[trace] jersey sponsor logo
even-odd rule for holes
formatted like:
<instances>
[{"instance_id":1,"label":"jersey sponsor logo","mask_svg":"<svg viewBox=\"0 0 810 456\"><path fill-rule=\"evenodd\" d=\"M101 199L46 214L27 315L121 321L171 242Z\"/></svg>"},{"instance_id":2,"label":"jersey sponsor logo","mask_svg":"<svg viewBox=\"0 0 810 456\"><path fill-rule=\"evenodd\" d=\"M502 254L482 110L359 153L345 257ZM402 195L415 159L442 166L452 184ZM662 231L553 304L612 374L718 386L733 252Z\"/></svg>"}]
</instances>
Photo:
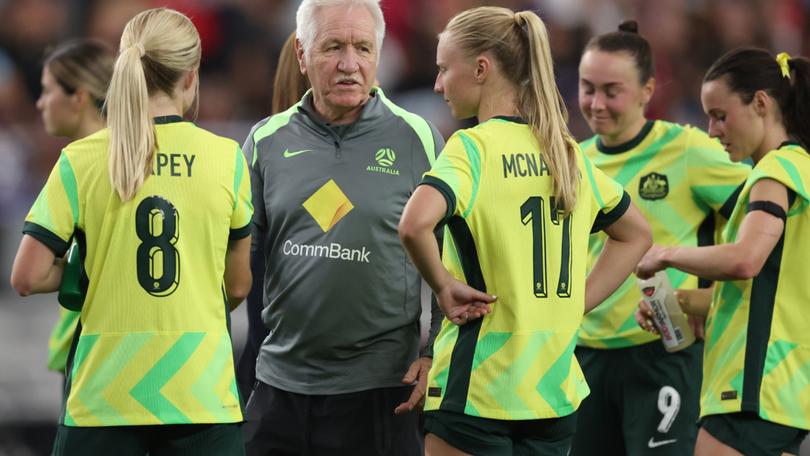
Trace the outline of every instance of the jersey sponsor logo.
<instances>
[{"instance_id":1,"label":"jersey sponsor logo","mask_svg":"<svg viewBox=\"0 0 810 456\"><path fill-rule=\"evenodd\" d=\"M290 240L286 240L282 247L282 251L285 255L296 256L317 257L366 263L370 263L369 257L371 252L364 246L359 249L344 248L341 244L333 242L327 245L318 245L296 244Z\"/></svg>"},{"instance_id":2,"label":"jersey sponsor logo","mask_svg":"<svg viewBox=\"0 0 810 456\"><path fill-rule=\"evenodd\" d=\"M354 208L353 204L343 192L334 180L330 179L303 203L303 206L321 228L324 233L328 231L334 226Z\"/></svg>"},{"instance_id":3,"label":"jersey sponsor logo","mask_svg":"<svg viewBox=\"0 0 810 456\"><path fill-rule=\"evenodd\" d=\"M668 194L669 189L668 184L668 179L666 175L653 172L640 178L639 185L639 196L644 199L651 200L656 200L665 198Z\"/></svg>"},{"instance_id":4,"label":"jersey sponsor logo","mask_svg":"<svg viewBox=\"0 0 810 456\"><path fill-rule=\"evenodd\" d=\"M285 158L289 158L302 154L309 152L313 151L309 149L300 150L296 151L289 151L289 149L285 149L283 153L283 157Z\"/></svg>"},{"instance_id":5,"label":"jersey sponsor logo","mask_svg":"<svg viewBox=\"0 0 810 456\"><path fill-rule=\"evenodd\" d=\"M721 400L736 400L738 396L738 392L735 390L731 390L729 391L725 391L721 392Z\"/></svg>"},{"instance_id":6,"label":"jersey sponsor logo","mask_svg":"<svg viewBox=\"0 0 810 456\"><path fill-rule=\"evenodd\" d=\"M657 441L654 440L654 437L651 437L648 442L648 447L652 449L658 447L677 442L677 439L672 439Z\"/></svg>"},{"instance_id":7,"label":"jersey sponsor logo","mask_svg":"<svg viewBox=\"0 0 810 456\"><path fill-rule=\"evenodd\" d=\"M330 179L304 202L303 206L312 217L325 234L349 213L355 207L334 180ZM287 239L281 248L284 255L327 258L367 263L371 262L369 258L372 252L363 245L358 248L348 248L336 242L325 244L299 244Z\"/></svg>"},{"instance_id":8,"label":"jersey sponsor logo","mask_svg":"<svg viewBox=\"0 0 810 456\"><path fill-rule=\"evenodd\" d=\"M442 388L440 387L432 387L428 388L428 396L431 397L441 397L442 392Z\"/></svg>"},{"instance_id":9,"label":"jersey sponsor logo","mask_svg":"<svg viewBox=\"0 0 810 456\"><path fill-rule=\"evenodd\" d=\"M390 148L382 148L375 153L374 158L376 165L368 165L366 169L367 172L381 173L399 176L401 171L393 167L396 161L396 154L394 150Z\"/></svg>"}]
</instances>

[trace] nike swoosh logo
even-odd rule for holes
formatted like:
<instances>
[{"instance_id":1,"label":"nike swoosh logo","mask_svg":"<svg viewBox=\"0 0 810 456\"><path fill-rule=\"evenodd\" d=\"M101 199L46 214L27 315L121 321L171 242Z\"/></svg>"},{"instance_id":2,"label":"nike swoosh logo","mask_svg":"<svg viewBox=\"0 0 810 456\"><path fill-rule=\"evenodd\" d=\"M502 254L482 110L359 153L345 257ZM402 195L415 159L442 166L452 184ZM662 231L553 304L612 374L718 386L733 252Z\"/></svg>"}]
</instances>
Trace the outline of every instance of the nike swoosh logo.
<instances>
[{"instance_id":1,"label":"nike swoosh logo","mask_svg":"<svg viewBox=\"0 0 810 456\"><path fill-rule=\"evenodd\" d=\"M666 440L658 441L654 441L654 438L651 437L648 442L648 447L650 448L654 448L673 443L677 441L677 439Z\"/></svg>"},{"instance_id":2,"label":"nike swoosh logo","mask_svg":"<svg viewBox=\"0 0 810 456\"><path fill-rule=\"evenodd\" d=\"M284 150L283 155L284 158L288 158L296 156L307 152L311 152L313 150L305 149L306 150L292 151L292 152L287 149Z\"/></svg>"}]
</instances>

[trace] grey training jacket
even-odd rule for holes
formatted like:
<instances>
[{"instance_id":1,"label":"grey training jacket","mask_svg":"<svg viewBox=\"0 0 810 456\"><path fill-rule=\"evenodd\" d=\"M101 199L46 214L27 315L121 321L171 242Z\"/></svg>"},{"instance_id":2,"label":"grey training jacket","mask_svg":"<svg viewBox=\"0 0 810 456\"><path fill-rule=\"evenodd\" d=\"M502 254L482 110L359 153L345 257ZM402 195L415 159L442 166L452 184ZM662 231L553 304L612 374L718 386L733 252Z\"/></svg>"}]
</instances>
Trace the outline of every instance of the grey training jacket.
<instances>
[{"instance_id":1,"label":"grey training jacket","mask_svg":"<svg viewBox=\"0 0 810 456\"><path fill-rule=\"evenodd\" d=\"M401 385L401 379L416 357L420 338L419 329L421 279L399 242L397 227L406 202L445 143L435 128L423 119L396 106L375 87L358 120L347 126L328 126L314 111L311 92L289 110L259 122L252 130L243 149L252 157L251 171L254 211L254 241L263 240L267 268L264 277L262 319L270 331L261 348L257 364L257 379L283 390L303 394L337 394ZM440 319L433 318L430 343L437 332Z\"/></svg>"}]
</instances>

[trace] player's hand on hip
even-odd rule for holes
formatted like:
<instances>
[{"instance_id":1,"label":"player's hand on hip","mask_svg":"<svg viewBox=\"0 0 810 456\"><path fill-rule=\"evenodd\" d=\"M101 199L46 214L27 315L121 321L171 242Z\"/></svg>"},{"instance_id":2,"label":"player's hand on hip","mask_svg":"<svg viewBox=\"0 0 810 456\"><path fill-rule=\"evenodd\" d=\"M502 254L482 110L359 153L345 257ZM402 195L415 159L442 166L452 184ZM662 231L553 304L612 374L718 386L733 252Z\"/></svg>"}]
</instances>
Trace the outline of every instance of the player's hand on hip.
<instances>
[{"instance_id":1,"label":"player's hand on hip","mask_svg":"<svg viewBox=\"0 0 810 456\"><path fill-rule=\"evenodd\" d=\"M453 323L458 325L462 325L468 322L482 317L491 312L490 304L498 298L475 289L455 279L451 279L447 285L437 294L437 298L439 305L447 319Z\"/></svg>"}]
</instances>

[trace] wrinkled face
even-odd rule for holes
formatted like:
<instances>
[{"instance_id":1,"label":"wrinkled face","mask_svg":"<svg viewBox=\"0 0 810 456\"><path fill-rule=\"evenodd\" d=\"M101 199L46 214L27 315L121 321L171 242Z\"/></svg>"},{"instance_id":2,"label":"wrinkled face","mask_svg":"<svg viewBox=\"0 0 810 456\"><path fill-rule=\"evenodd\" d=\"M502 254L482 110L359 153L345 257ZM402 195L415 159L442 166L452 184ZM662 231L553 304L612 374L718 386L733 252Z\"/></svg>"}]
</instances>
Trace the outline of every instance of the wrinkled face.
<instances>
[{"instance_id":1,"label":"wrinkled face","mask_svg":"<svg viewBox=\"0 0 810 456\"><path fill-rule=\"evenodd\" d=\"M710 136L719 139L728 153L732 161L739 162L749 157L760 149L764 138L764 124L760 116L756 113L753 102L745 104L739 94L732 92L723 78L702 84L701 95L702 106L709 118L708 132Z\"/></svg>"},{"instance_id":2,"label":"wrinkled face","mask_svg":"<svg viewBox=\"0 0 810 456\"><path fill-rule=\"evenodd\" d=\"M454 118L459 119L466 119L477 115L481 94L481 86L476 79L476 64L475 59L465 55L463 51L447 33L442 33L439 38L437 50L437 62L438 72L434 87L435 92L441 94L448 105Z\"/></svg>"},{"instance_id":3,"label":"wrinkled face","mask_svg":"<svg viewBox=\"0 0 810 456\"><path fill-rule=\"evenodd\" d=\"M367 8L360 6L350 8L345 5L319 7L315 14L315 28L317 32L311 49L298 49L299 61L302 70L308 78L312 87L315 105L320 114L328 119L362 106L368 98L372 86L376 78L378 53L373 16Z\"/></svg>"},{"instance_id":4,"label":"wrinkled face","mask_svg":"<svg viewBox=\"0 0 810 456\"><path fill-rule=\"evenodd\" d=\"M653 90L652 79L642 86L639 80L639 72L633 57L628 52L605 52L594 48L587 51L582 57L579 68L579 106L584 118L594 133L604 137L615 138L638 133L627 131L638 123L644 116L644 110L652 95Z\"/></svg>"},{"instance_id":5,"label":"wrinkled face","mask_svg":"<svg viewBox=\"0 0 810 456\"><path fill-rule=\"evenodd\" d=\"M62 87L56 80L46 65L43 69L41 80L42 92L36 104L41 113L46 132L51 135L62 137L70 137L74 136L79 127L81 107L77 94L67 94Z\"/></svg>"}]
</instances>

